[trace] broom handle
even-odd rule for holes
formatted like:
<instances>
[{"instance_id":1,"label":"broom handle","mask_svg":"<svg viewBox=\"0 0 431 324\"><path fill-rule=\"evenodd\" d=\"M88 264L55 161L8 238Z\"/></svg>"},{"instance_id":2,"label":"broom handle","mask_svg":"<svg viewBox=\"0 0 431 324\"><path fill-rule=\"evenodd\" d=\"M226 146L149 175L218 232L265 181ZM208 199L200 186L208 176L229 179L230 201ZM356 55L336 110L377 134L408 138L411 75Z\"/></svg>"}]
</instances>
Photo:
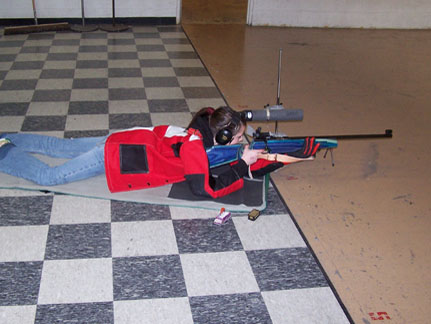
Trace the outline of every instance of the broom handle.
<instances>
[{"instance_id":1,"label":"broom handle","mask_svg":"<svg viewBox=\"0 0 431 324\"><path fill-rule=\"evenodd\" d=\"M34 15L35 24L37 25L38 24L36 10L36 5L35 0L32 0L33 9Z\"/></svg>"},{"instance_id":2,"label":"broom handle","mask_svg":"<svg viewBox=\"0 0 431 324\"><path fill-rule=\"evenodd\" d=\"M81 4L82 18L82 25L85 26L85 17L84 4L84 0L81 0Z\"/></svg>"},{"instance_id":3,"label":"broom handle","mask_svg":"<svg viewBox=\"0 0 431 324\"><path fill-rule=\"evenodd\" d=\"M112 0L112 23L114 27L115 25L115 0Z\"/></svg>"}]
</instances>

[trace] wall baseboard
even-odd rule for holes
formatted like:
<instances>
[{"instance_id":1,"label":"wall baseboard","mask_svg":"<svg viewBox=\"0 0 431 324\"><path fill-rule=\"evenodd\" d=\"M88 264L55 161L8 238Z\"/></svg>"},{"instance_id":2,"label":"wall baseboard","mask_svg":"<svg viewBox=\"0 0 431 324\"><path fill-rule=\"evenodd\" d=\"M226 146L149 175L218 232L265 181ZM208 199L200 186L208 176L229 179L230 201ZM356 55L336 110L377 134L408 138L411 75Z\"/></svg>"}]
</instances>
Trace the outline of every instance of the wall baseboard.
<instances>
[{"instance_id":1,"label":"wall baseboard","mask_svg":"<svg viewBox=\"0 0 431 324\"><path fill-rule=\"evenodd\" d=\"M131 18L123 17L116 17L114 22L119 24L136 25L176 25L176 17L129 17ZM3 19L0 19L0 26L11 26L30 25L34 25L34 19L26 18L7 18ZM38 18L38 24L50 24L55 23L66 22L72 24L82 24L82 18ZM108 24L112 23L112 18L85 18L85 24Z\"/></svg>"}]
</instances>

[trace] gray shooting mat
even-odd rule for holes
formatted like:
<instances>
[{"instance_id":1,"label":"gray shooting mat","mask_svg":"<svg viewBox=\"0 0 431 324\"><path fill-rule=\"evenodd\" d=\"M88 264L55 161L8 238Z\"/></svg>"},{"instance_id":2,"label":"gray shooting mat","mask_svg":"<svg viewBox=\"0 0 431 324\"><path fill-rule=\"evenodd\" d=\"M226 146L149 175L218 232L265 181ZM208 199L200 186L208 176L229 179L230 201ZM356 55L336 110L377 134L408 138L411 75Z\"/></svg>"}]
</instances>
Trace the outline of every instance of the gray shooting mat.
<instances>
[{"instance_id":1,"label":"gray shooting mat","mask_svg":"<svg viewBox=\"0 0 431 324\"><path fill-rule=\"evenodd\" d=\"M101 175L84 180L61 185L51 186L42 186L23 179L5 174L0 172L0 188L5 189L17 189L57 193L84 197L123 201L172 206L211 209L220 210L222 207L232 212L248 212L254 209L262 210L266 208L266 198L268 182L267 179L244 179L244 187L240 190L222 198L212 199L207 199L193 195L185 182L154 188L125 192L111 193L107 186L105 175ZM53 165L52 159L40 158L46 162L50 160Z\"/></svg>"}]
</instances>

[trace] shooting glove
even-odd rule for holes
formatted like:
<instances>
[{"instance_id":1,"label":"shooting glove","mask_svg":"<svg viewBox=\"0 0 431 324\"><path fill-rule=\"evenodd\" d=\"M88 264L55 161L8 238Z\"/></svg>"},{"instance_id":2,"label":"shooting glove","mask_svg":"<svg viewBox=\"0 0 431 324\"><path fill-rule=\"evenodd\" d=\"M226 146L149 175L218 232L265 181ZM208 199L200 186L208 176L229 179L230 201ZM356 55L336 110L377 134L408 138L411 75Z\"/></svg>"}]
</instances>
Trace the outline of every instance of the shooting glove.
<instances>
[{"instance_id":1,"label":"shooting glove","mask_svg":"<svg viewBox=\"0 0 431 324\"><path fill-rule=\"evenodd\" d=\"M315 137L305 137L303 146L301 149L294 152L288 153L289 156L300 158L307 158L316 154L320 147L320 143L315 142Z\"/></svg>"}]
</instances>

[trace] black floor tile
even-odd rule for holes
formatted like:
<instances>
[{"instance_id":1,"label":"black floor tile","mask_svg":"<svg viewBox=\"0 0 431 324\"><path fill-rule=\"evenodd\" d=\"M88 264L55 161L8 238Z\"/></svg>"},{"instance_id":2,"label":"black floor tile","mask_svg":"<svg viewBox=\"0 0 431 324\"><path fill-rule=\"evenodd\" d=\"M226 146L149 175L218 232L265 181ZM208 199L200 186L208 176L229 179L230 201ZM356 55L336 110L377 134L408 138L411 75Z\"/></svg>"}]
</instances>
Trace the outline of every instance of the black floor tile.
<instances>
[{"instance_id":1,"label":"black floor tile","mask_svg":"<svg viewBox=\"0 0 431 324\"><path fill-rule=\"evenodd\" d=\"M76 64L76 68L79 69L104 69L108 67L108 61L106 60L78 60Z\"/></svg>"},{"instance_id":2,"label":"black floor tile","mask_svg":"<svg viewBox=\"0 0 431 324\"><path fill-rule=\"evenodd\" d=\"M0 306L32 305L36 305L39 291L39 287L43 262L8 262L6 263L0 263Z\"/></svg>"},{"instance_id":3,"label":"black floor tile","mask_svg":"<svg viewBox=\"0 0 431 324\"><path fill-rule=\"evenodd\" d=\"M140 60L140 66L143 67L171 67L171 63L170 60L166 59L144 59Z\"/></svg>"},{"instance_id":4,"label":"black floor tile","mask_svg":"<svg viewBox=\"0 0 431 324\"><path fill-rule=\"evenodd\" d=\"M114 89L109 89L109 100L139 100L146 99L146 93L144 88L112 88Z\"/></svg>"},{"instance_id":5,"label":"black floor tile","mask_svg":"<svg viewBox=\"0 0 431 324\"><path fill-rule=\"evenodd\" d=\"M142 76L141 69L139 68L109 68L108 71L108 77L112 78L119 77L140 77Z\"/></svg>"},{"instance_id":6,"label":"black floor tile","mask_svg":"<svg viewBox=\"0 0 431 324\"><path fill-rule=\"evenodd\" d=\"M180 253L193 253L216 252L225 252L230 251L243 250L241 242L233 222L227 222L222 226L218 226L213 224L214 219L173 220L173 223L175 232Z\"/></svg>"},{"instance_id":7,"label":"black floor tile","mask_svg":"<svg viewBox=\"0 0 431 324\"><path fill-rule=\"evenodd\" d=\"M266 291L292 289L319 287L324 287L328 286L325 278L315 260L307 248L289 248L285 249L261 250L246 251L250 263L261 291Z\"/></svg>"},{"instance_id":8,"label":"black floor tile","mask_svg":"<svg viewBox=\"0 0 431 324\"><path fill-rule=\"evenodd\" d=\"M22 48L20 52L21 53L48 53L51 47L49 46L27 46Z\"/></svg>"},{"instance_id":9,"label":"black floor tile","mask_svg":"<svg viewBox=\"0 0 431 324\"><path fill-rule=\"evenodd\" d=\"M68 324L82 323L91 324L114 324L113 302L107 302L105 303L95 303L73 304L38 305L36 313L35 324L57 323Z\"/></svg>"},{"instance_id":10,"label":"black floor tile","mask_svg":"<svg viewBox=\"0 0 431 324\"><path fill-rule=\"evenodd\" d=\"M171 219L170 210L168 206L156 205L150 205L139 203L131 202L117 201L113 200L111 203L111 214L112 222L142 221L151 220L158 220Z\"/></svg>"},{"instance_id":11,"label":"black floor tile","mask_svg":"<svg viewBox=\"0 0 431 324\"><path fill-rule=\"evenodd\" d=\"M21 116L26 114L29 106L29 103L0 103L0 116Z\"/></svg>"},{"instance_id":12,"label":"black floor tile","mask_svg":"<svg viewBox=\"0 0 431 324\"><path fill-rule=\"evenodd\" d=\"M11 68L11 70L31 70L35 69L38 70L42 69L45 63L44 61L24 61L20 62L14 62ZM15 59L15 56L13 56L13 59ZM0 56L0 60L1 62L1 58Z\"/></svg>"},{"instance_id":13,"label":"black floor tile","mask_svg":"<svg viewBox=\"0 0 431 324\"><path fill-rule=\"evenodd\" d=\"M75 78L73 81L72 89L99 89L108 88L108 78L83 78L79 79Z\"/></svg>"},{"instance_id":14,"label":"black floor tile","mask_svg":"<svg viewBox=\"0 0 431 324\"><path fill-rule=\"evenodd\" d=\"M178 87L180 86L178 81L176 77L144 77L143 79L145 88L158 87Z\"/></svg>"},{"instance_id":15,"label":"black floor tile","mask_svg":"<svg viewBox=\"0 0 431 324\"><path fill-rule=\"evenodd\" d=\"M188 112L189 110L187 103L184 99L157 99L153 100L148 100L149 111L152 112Z\"/></svg>"},{"instance_id":16,"label":"black floor tile","mask_svg":"<svg viewBox=\"0 0 431 324\"><path fill-rule=\"evenodd\" d=\"M166 256L132 257L133 258L113 258L113 264L114 286L114 300L128 300L157 298L182 297L186 297L187 293L182 270L180 259L178 255L168 255Z\"/></svg>"},{"instance_id":17,"label":"black floor tile","mask_svg":"<svg viewBox=\"0 0 431 324\"><path fill-rule=\"evenodd\" d=\"M40 75L40 79L71 79L74 77L75 71L74 69L43 69Z\"/></svg>"},{"instance_id":18,"label":"black floor tile","mask_svg":"<svg viewBox=\"0 0 431 324\"><path fill-rule=\"evenodd\" d=\"M75 61L77 58L78 54L76 53L49 53L47 59L49 61Z\"/></svg>"},{"instance_id":19,"label":"black floor tile","mask_svg":"<svg viewBox=\"0 0 431 324\"><path fill-rule=\"evenodd\" d=\"M66 116L26 116L24 120L23 124L20 131L32 132L47 131L63 131L65 128L66 120Z\"/></svg>"},{"instance_id":20,"label":"black floor tile","mask_svg":"<svg viewBox=\"0 0 431 324\"><path fill-rule=\"evenodd\" d=\"M29 79L25 80L5 80L1 83L0 87L0 91L5 90L34 90L36 87L38 80L36 79Z\"/></svg>"},{"instance_id":21,"label":"black floor tile","mask_svg":"<svg viewBox=\"0 0 431 324\"><path fill-rule=\"evenodd\" d=\"M0 197L0 226L48 225L50 220L53 197L48 195L46 196L10 197Z\"/></svg>"},{"instance_id":22,"label":"black floor tile","mask_svg":"<svg viewBox=\"0 0 431 324\"><path fill-rule=\"evenodd\" d=\"M262 297L259 293L251 293L247 294L220 295L212 296L189 297L193 318L195 324L217 323L221 324L224 323L265 324L263 323L271 324L272 321Z\"/></svg>"},{"instance_id":23,"label":"black floor tile","mask_svg":"<svg viewBox=\"0 0 431 324\"><path fill-rule=\"evenodd\" d=\"M100 223L102 224L84 224L62 225L51 225L49 229L45 255L45 260L68 259L102 258L111 257L111 228L110 224Z\"/></svg>"},{"instance_id":24,"label":"black floor tile","mask_svg":"<svg viewBox=\"0 0 431 324\"><path fill-rule=\"evenodd\" d=\"M70 102L69 107L68 114L72 115L77 114L108 114L109 112L109 105L108 101L72 101L74 102Z\"/></svg>"},{"instance_id":25,"label":"black floor tile","mask_svg":"<svg viewBox=\"0 0 431 324\"><path fill-rule=\"evenodd\" d=\"M208 76L208 73L205 68L195 67L182 67L178 68L174 68L175 72L177 76Z\"/></svg>"},{"instance_id":26,"label":"black floor tile","mask_svg":"<svg viewBox=\"0 0 431 324\"><path fill-rule=\"evenodd\" d=\"M109 117L109 129L126 129L134 127L148 127L152 126L151 118L149 114L144 113L140 114L111 114Z\"/></svg>"}]
</instances>

